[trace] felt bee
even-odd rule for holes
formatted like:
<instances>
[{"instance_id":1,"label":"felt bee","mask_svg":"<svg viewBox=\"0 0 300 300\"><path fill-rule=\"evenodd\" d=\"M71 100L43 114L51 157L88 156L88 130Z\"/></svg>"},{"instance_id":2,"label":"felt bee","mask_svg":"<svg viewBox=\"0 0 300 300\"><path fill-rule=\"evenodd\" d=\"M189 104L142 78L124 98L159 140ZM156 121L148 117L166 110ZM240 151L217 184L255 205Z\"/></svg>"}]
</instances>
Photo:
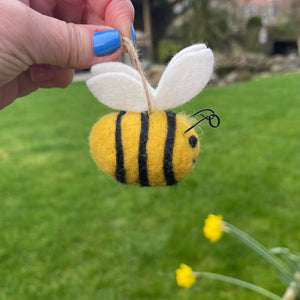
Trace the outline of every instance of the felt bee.
<instances>
[{"instance_id":1,"label":"felt bee","mask_svg":"<svg viewBox=\"0 0 300 300\"><path fill-rule=\"evenodd\" d=\"M93 127L90 134L90 140L91 154L97 165L121 183L145 186L159 186L175 184L186 176L191 170L196 160L200 147L199 139L193 127L204 119L208 119L211 126L218 127L220 120L211 109L208 115L203 115L201 110L202 119L193 125L185 116L166 110L180 105L188 101L198 94L206 85L213 71L214 60L212 51L203 44L196 44L182 50L173 57L166 68L156 90L147 82L147 86L152 109L149 112L144 89L140 75L134 68L119 62L108 62L93 66L91 70L93 76L87 82L87 86L97 99L104 104L120 111L109 114L100 119ZM217 124L213 125L211 121L216 116Z\"/></svg>"}]
</instances>

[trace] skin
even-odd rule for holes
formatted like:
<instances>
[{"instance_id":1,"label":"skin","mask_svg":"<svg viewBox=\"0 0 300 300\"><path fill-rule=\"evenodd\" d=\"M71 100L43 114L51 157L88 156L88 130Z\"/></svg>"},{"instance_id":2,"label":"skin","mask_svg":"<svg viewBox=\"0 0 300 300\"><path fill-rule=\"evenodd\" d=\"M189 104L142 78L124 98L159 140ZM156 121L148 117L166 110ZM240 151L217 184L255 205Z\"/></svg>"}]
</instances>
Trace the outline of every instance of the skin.
<instances>
[{"instance_id":1,"label":"skin","mask_svg":"<svg viewBox=\"0 0 300 300\"><path fill-rule=\"evenodd\" d=\"M40 88L65 87L70 84L73 78L74 69L90 68L94 64L109 61L118 60L122 53L121 49L112 54L98 57L94 55L92 45L92 37L95 32L111 29L119 29L121 35L130 37L130 28L134 18L134 10L130 0L9 0L0 0L0 35L1 39L0 48L0 109L4 108L17 98L24 96Z\"/></svg>"}]
</instances>

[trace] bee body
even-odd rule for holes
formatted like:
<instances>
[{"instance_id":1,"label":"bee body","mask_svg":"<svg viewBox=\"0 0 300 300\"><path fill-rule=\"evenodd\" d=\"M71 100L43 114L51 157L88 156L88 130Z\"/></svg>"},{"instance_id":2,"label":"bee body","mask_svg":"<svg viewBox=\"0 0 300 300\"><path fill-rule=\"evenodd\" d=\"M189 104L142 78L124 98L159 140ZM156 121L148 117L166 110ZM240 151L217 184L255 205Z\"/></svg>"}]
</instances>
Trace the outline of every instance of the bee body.
<instances>
[{"instance_id":1,"label":"bee body","mask_svg":"<svg viewBox=\"0 0 300 300\"><path fill-rule=\"evenodd\" d=\"M198 124L206 118L212 127L218 127L219 119L212 110L208 109L209 115L204 115L205 110L200 110L192 115L200 114L202 118L192 125L187 118L168 110L185 103L200 93L207 83L213 71L214 60L212 51L204 44L196 44L182 50L175 54L166 67L155 90L146 80L140 68L136 69L120 62L109 62L96 65L91 68L92 77L87 81L88 88L98 100L109 107L121 111L117 113L112 113L101 118L94 126L90 135L90 143L91 153L97 165L121 183L145 186L158 186L173 185L182 179L191 171L200 147L200 143L194 128ZM212 124L212 118L217 117L217 124Z\"/></svg>"},{"instance_id":2,"label":"bee body","mask_svg":"<svg viewBox=\"0 0 300 300\"><path fill-rule=\"evenodd\" d=\"M94 126L90 135L90 142L92 155L96 163L106 172L122 183L132 184L144 186L156 186L171 185L175 184L189 173L193 166L200 147L196 133L193 129L186 133L185 130L190 127L190 123L186 118L171 111L155 111L139 113L137 112L126 112L122 111L118 113L112 113L101 118Z\"/></svg>"}]
</instances>

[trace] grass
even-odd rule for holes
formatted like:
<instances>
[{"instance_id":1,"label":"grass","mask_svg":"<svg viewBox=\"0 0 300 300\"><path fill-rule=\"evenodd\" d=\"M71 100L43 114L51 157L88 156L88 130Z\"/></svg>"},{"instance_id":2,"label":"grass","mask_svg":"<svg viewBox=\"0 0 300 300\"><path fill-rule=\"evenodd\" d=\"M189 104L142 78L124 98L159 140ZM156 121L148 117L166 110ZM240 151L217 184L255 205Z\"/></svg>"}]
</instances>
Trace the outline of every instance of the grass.
<instances>
[{"instance_id":1,"label":"grass","mask_svg":"<svg viewBox=\"0 0 300 300\"><path fill-rule=\"evenodd\" d=\"M251 292L219 282L200 280L189 291L178 288L175 281L175 269L183 262L192 266L194 270L221 273L254 283L281 295L285 291L273 269L248 249L229 236L224 236L217 244L212 244L202 236L203 221L209 213L222 214L226 220L244 230L268 247L283 246L299 251L300 189L300 113L299 74L284 74L233 85L206 89L196 98L176 111L191 113L203 107L213 108L221 118L221 125L217 130L203 124L202 146L200 156L192 173L175 187L147 188L120 185L98 170L89 155L88 134L94 122L109 111L91 96L84 83L75 83L66 89L41 90L16 102L0 112L0 300L55 299L73 300L122 299L264 299Z\"/></svg>"}]
</instances>

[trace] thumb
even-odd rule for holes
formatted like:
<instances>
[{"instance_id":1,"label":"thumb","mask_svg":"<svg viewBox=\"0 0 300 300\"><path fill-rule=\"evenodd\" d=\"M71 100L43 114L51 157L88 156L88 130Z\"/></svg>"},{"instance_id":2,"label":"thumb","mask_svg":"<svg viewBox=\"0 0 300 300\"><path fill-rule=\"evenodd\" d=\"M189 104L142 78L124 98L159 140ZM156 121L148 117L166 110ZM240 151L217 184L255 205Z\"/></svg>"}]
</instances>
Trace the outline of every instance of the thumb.
<instances>
[{"instance_id":1,"label":"thumb","mask_svg":"<svg viewBox=\"0 0 300 300\"><path fill-rule=\"evenodd\" d=\"M29 55L35 64L44 64L55 65L64 68L70 68L77 69L88 68L94 64L106 61L117 60L121 54L120 50L108 55L98 57L94 54L92 41L94 33L110 29L109 27L101 25L78 25L71 23L67 23L63 21L37 13L38 17L33 20L32 29L30 36L30 43L27 39L28 48L27 49Z\"/></svg>"},{"instance_id":2,"label":"thumb","mask_svg":"<svg viewBox=\"0 0 300 300\"><path fill-rule=\"evenodd\" d=\"M118 28L123 36L125 36L129 38L131 37L131 25L133 24L134 16L134 9L132 4L131 1L125 0L111 0L107 6L105 12L105 22L114 28Z\"/></svg>"}]
</instances>

